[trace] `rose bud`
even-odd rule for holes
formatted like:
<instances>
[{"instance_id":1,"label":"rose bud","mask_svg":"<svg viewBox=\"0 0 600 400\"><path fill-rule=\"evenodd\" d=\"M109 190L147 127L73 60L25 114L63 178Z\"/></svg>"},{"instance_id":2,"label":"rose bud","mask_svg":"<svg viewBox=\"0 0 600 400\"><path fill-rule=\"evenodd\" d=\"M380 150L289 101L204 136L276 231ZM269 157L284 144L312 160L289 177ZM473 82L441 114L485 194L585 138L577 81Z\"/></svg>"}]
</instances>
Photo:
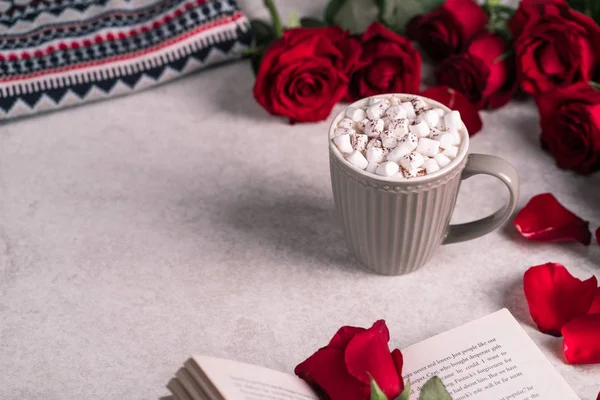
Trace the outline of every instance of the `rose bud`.
<instances>
[{"instance_id":1,"label":"rose bud","mask_svg":"<svg viewBox=\"0 0 600 400\"><path fill-rule=\"evenodd\" d=\"M285 31L283 37L273 43L266 51L261 61L253 91L255 100L271 114L288 117L291 122L312 122L326 119L334 105L346 95L350 70L354 68L361 51L359 43L338 27L326 28L298 28Z\"/></svg>"},{"instance_id":2,"label":"rose bud","mask_svg":"<svg viewBox=\"0 0 600 400\"><path fill-rule=\"evenodd\" d=\"M327 346L320 349L310 357L295 368L295 373L320 393L326 394L329 400L365 400L369 398L371 376L388 398L396 398L404 389L402 374L403 360L401 352L397 349L390 353L388 345L389 339L389 332L384 320L379 320L369 329L357 327L346 326L339 329Z\"/></svg>"},{"instance_id":3,"label":"rose bud","mask_svg":"<svg viewBox=\"0 0 600 400\"><path fill-rule=\"evenodd\" d=\"M523 92L530 94L544 92L553 88L581 81L586 82L592 79L600 64L600 54L596 51L600 46L600 27L589 17L570 8L566 1L560 0L541 1L537 0L523 0L515 14L508 23L513 37L519 81Z\"/></svg>"},{"instance_id":4,"label":"rose bud","mask_svg":"<svg viewBox=\"0 0 600 400\"><path fill-rule=\"evenodd\" d=\"M373 23L360 38L363 50L358 67L351 78L348 96L348 100L353 101L373 95L388 93L416 93L420 87L421 67L421 58L419 52L415 50L409 40L389 30L379 23Z\"/></svg>"},{"instance_id":5,"label":"rose bud","mask_svg":"<svg viewBox=\"0 0 600 400\"><path fill-rule=\"evenodd\" d=\"M558 166L563 169L569 169L581 174L588 174L600 170L600 92L594 89L586 83L579 83L571 86L557 89L537 96L536 101L540 118L542 147L550 152L554 157Z\"/></svg>"},{"instance_id":6,"label":"rose bud","mask_svg":"<svg viewBox=\"0 0 600 400\"><path fill-rule=\"evenodd\" d=\"M479 109L486 108L493 109L503 106L510 100L517 88L514 58L503 56L510 50L507 42L499 36L491 33L482 33L473 39L462 53L448 57L439 67L436 74L437 83L451 87L463 93L471 103L475 104Z\"/></svg>"},{"instance_id":7,"label":"rose bud","mask_svg":"<svg viewBox=\"0 0 600 400\"><path fill-rule=\"evenodd\" d=\"M474 36L484 30L489 20L488 16L474 0L447 0L444 4L427 14L413 18L407 26L407 37L418 42L432 59L439 62L452 54L462 51Z\"/></svg>"}]
</instances>

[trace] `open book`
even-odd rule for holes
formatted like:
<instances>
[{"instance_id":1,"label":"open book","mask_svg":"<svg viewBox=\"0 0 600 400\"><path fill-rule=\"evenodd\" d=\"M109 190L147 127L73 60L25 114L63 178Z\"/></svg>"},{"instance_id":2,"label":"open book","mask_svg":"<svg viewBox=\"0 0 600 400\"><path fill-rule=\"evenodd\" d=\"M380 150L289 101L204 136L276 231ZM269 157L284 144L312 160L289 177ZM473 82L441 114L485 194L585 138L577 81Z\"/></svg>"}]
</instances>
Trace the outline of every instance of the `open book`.
<instances>
[{"instance_id":1,"label":"open book","mask_svg":"<svg viewBox=\"0 0 600 400\"><path fill-rule=\"evenodd\" d=\"M416 400L421 388L429 378L436 375L441 378L454 400L524 400L529 399L552 400L581 400L548 361L507 309L497 312L423 341L402 350L404 357L404 378L411 381L413 391L411 398ZM166 386L177 400L318 400L317 396L305 382L295 376L257 366L204 356L195 356L187 361Z\"/></svg>"}]
</instances>

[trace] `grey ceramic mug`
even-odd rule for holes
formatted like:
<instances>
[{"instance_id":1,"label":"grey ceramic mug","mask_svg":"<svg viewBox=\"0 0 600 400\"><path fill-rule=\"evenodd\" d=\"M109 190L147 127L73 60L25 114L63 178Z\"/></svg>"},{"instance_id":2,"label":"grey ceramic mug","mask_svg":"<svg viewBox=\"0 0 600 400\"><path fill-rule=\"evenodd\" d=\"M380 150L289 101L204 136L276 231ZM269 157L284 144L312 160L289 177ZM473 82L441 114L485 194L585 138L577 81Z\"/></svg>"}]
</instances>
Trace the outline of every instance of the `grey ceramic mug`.
<instances>
[{"instance_id":1,"label":"grey ceramic mug","mask_svg":"<svg viewBox=\"0 0 600 400\"><path fill-rule=\"evenodd\" d=\"M468 154L469 138L467 130L464 126L461 131L462 143L457 157L446 167L432 174L409 179L378 176L359 169L345 160L342 154L330 140L330 168L336 215L342 227L349 250L364 267L379 274L398 275L409 273L423 266L434 254L440 245L465 241L487 234L505 222L515 210L519 194L519 179L517 171L510 163L498 157L481 154ZM506 185L510 195L507 204L490 216L469 223L450 225L450 221L456 202L461 181L477 174L486 174L496 177ZM335 117L329 131L330 138L337 124L345 115L345 109ZM450 111L444 105L429 99L423 98L428 104ZM407 100L420 96L401 94L393 95ZM365 105L368 99L363 99L350 105L360 107ZM388 94L375 97L388 97L393 94Z\"/></svg>"}]
</instances>

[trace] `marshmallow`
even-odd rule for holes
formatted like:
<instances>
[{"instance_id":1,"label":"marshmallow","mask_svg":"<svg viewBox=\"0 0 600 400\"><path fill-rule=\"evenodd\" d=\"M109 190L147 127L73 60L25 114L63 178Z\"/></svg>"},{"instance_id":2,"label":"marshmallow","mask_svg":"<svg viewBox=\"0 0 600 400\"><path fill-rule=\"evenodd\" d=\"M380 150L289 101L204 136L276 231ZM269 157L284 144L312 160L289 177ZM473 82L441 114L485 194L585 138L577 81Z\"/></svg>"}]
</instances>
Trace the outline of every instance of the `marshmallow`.
<instances>
[{"instance_id":1,"label":"marshmallow","mask_svg":"<svg viewBox=\"0 0 600 400\"><path fill-rule=\"evenodd\" d=\"M451 146L442 152L443 155L451 159L455 159L458 154L458 150L459 150L457 146Z\"/></svg>"},{"instance_id":2,"label":"marshmallow","mask_svg":"<svg viewBox=\"0 0 600 400\"><path fill-rule=\"evenodd\" d=\"M440 142L431 139L425 138L421 138L416 149L417 152L424 156L433 157L438 154L440 146Z\"/></svg>"},{"instance_id":3,"label":"marshmallow","mask_svg":"<svg viewBox=\"0 0 600 400\"><path fill-rule=\"evenodd\" d=\"M357 134L353 136L352 137L352 145L354 150L357 150L363 152L366 150L367 144L369 140L367 135L361 134Z\"/></svg>"},{"instance_id":4,"label":"marshmallow","mask_svg":"<svg viewBox=\"0 0 600 400\"><path fill-rule=\"evenodd\" d=\"M356 150L355 151L346 156L346 160L352 164L360 169L364 170L367 167L368 163L367 159L363 156L361 152L360 152Z\"/></svg>"},{"instance_id":5,"label":"marshmallow","mask_svg":"<svg viewBox=\"0 0 600 400\"><path fill-rule=\"evenodd\" d=\"M354 121L352 119L348 118L344 118L339 122L337 126L338 128L342 128L353 129L354 125Z\"/></svg>"},{"instance_id":6,"label":"marshmallow","mask_svg":"<svg viewBox=\"0 0 600 400\"><path fill-rule=\"evenodd\" d=\"M409 123L408 119L404 118L402 119L394 120L390 122L390 124L389 128L390 132L399 137L401 137L404 135L409 133Z\"/></svg>"},{"instance_id":7,"label":"marshmallow","mask_svg":"<svg viewBox=\"0 0 600 400\"><path fill-rule=\"evenodd\" d=\"M441 131L446 131L446 127L445 122L444 115L442 114L438 120L438 121L435 127L434 128ZM439 109L436 110L441 111L443 112L443 110Z\"/></svg>"},{"instance_id":8,"label":"marshmallow","mask_svg":"<svg viewBox=\"0 0 600 400\"><path fill-rule=\"evenodd\" d=\"M440 168L442 168L450 164L451 160L443 154L441 153L435 156L434 159L436 161Z\"/></svg>"},{"instance_id":9,"label":"marshmallow","mask_svg":"<svg viewBox=\"0 0 600 400\"><path fill-rule=\"evenodd\" d=\"M382 133L381 137L382 145L387 148L392 149L396 147L397 145L397 140L398 142L397 136L388 130L386 130Z\"/></svg>"},{"instance_id":10,"label":"marshmallow","mask_svg":"<svg viewBox=\"0 0 600 400\"><path fill-rule=\"evenodd\" d=\"M395 149L390 152L387 158L390 161L399 162L402 158L416 149L418 145L418 139L415 135L411 134L407 134L399 140Z\"/></svg>"},{"instance_id":11,"label":"marshmallow","mask_svg":"<svg viewBox=\"0 0 600 400\"><path fill-rule=\"evenodd\" d=\"M407 170L411 171L416 169L423 165L424 161L423 156L419 153L414 151L401 158L400 162L401 166Z\"/></svg>"},{"instance_id":12,"label":"marshmallow","mask_svg":"<svg viewBox=\"0 0 600 400\"><path fill-rule=\"evenodd\" d=\"M419 114L423 112L428 109L427 103L423 100L419 98L412 98L411 102L416 113Z\"/></svg>"},{"instance_id":13,"label":"marshmallow","mask_svg":"<svg viewBox=\"0 0 600 400\"><path fill-rule=\"evenodd\" d=\"M370 120L366 123L364 131L369 137L377 137L383 132L384 128L384 123L382 120L378 119L376 120Z\"/></svg>"},{"instance_id":14,"label":"marshmallow","mask_svg":"<svg viewBox=\"0 0 600 400\"><path fill-rule=\"evenodd\" d=\"M423 176L426 174L424 168L421 167L413 170L407 170L403 168L402 171L402 175L406 178L412 178L416 177Z\"/></svg>"},{"instance_id":15,"label":"marshmallow","mask_svg":"<svg viewBox=\"0 0 600 400\"><path fill-rule=\"evenodd\" d=\"M421 116L422 119L427 123L430 128L435 128L440 118L436 110L426 110Z\"/></svg>"},{"instance_id":16,"label":"marshmallow","mask_svg":"<svg viewBox=\"0 0 600 400\"><path fill-rule=\"evenodd\" d=\"M366 114L364 110L362 108L354 107L348 107L345 114L347 118L349 118L355 122L358 122L366 118Z\"/></svg>"},{"instance_id":17,"label":"marshmallow","mask_svg":"<svg viewBox=\"0 0 600 400\"><path fill-rule=\"evenodd\" d=\"M384 122L384 131L386 128L387 130L391 121L389 117L385 116L380 119Z\"/></svg>"},{"instance_id":18,"label":"marshmallow","mask_svg":"<svg viewBox=\"0 0 600 400\"><path fill-rule=\"evenodd\" d=\"M417 120L413 121L409 127L410 132L415 135L419 137L425 137L429 135L430 131L428 124L424 121L420 119L415 119Z\"/></svg>"},{"instance_id":19,"label":"marshmallow","mask_svg":"<svg viewBox=\"0 0 600 400\"><path fill-rule=\"evenodd\" d=\"M353 135L357 132L354 129L350 128L336 128L333 133L334 138L335 137L345 135Z\"/></svg>"},{"instance_id":20,"label":"marshmallow","mask_svg":"<svg viewBox=\"0 0 600 400\"><path fill-rule=\"evenodd\" d=\"M435 111L439 114L437 115L441 118L439 119L443 119L444 115L445 115L445 111L441 108L435 108Z\"/></svg>"},{"instance_id":21,"label":"marshmallow","mask_svg":"<svg viewBox=\"0 0 600 400\"><path fill-rule=\"evenodd\" d=\"M377 102L370 105L369 105L366 111L367 117L372 120L376 120L381 118L388 107L386 102L380 101Z\"/></svg>"},{"instance_id":22,"label":"marshmallow","mask_svg":"<svg viewBox=\"0 0 600 400\"><path fill-rule=\"evenodd\" d=\"M362 132L364 132L366 125L369 121L367 118L364 118L364 119L358 122L357 121L356 127L357 131Z\"/></svg>"},{"instance_id":23,"label":"marshmallow","mask_svg":"<svg viewBox=\"0 0 600 400\"><path fill-rule=\"evenodd\" d=\"M444 149L447 149L455 145L455 138L453 134L451 133L445 133L441 135L440 135L439 139L440 147Z\"/></svg>"},{"instance_id":24,"label":"marshmallow","mask_svg":"<svg viewBox=\"0 0 600 400\"><path fill-rule=\"evenodd\" d=\"M410 102L404 102L400 104L402 105L401 106L406 109L407 113L407 117L410 119L412 119L416 118L416 115L415 110L412 103Z\"/></svg>"},{"instance_id":25,"label":"marshmallow","mask_svg":"<svg viewBox=\"0 0 600 400\"><path fill-rule=\"evenodd\" d=\"M370 162L369 162L365 170L370 173L375 173L376 170L379 164L378 163Z\"/></svg>"},{"instance_id":26,"label":"marshmallow","mask_svg":"<svg viewBox=\"0 0 600 400\"><path fill-rule=\"evenodd\" d=\"M368 149L373 147L382 148L382 143L380 139L370 139L368 143L366 148Z\"/></svg>"},{"instance_id":27,"label":"marshmallow","mask_svg":"<svg viewBox=\"0 0 600 400\"><path fill-rule=\"evenodd\" d=\"M454 137L454 141L456 146L462 142L462 139L460 133L457 131L450 131L450 132Z\"/></svg>"},{"instance_id":28,"label":"marshmallow","mask_svg":"<svg viewBox=\"0 0 600 400\"><path fill-rule=\"evenodd\" d=\"M385 160L385 156L384 149L379 147L371 147L366 150L366 158L369 162L380 163L384 161Z\"/></svg>"},{"instance_id":29,"label":"marshmallow","mask_svg":"<svg viewBox=\"0 0 600 400\"><path fill-rule=\"evenodd\" d=\"M402 102L401 99L395 96L393 96L389 99L391 106L398 105Z\"/></svg>"},{"instance_id":30,"label":"marshmallow","mask_svg":"<svg viewBox=\"0 0 600 400\"><path fill-rule=\"evenodd\" d=\"M354 150L351 141L351 136L349 135L342 135L335 137L333 140L338 149L343 153L352 153Z\"/></svg>"},{"instance_id":31,"label":"marshmallow","mask_svg":"<svg viewBox=\"0 0 600 400\"><path fill-rule=\"evenodd\" d=\"M440 167L436 161L432 158L428 159L430 160L425 160L425 164L422 165L425 167L425 171L429 174L433 174L435 171L439 171L440 169Z\"/></svg>"},{"instance_id":32,"label":"marshmallow","mask_svg":"<svg viewBox=\"0 0 600 400\"><path fill-rule=\"evenodd\" d=\"M462 126L462 122L459 111L453 110L455 111L450 111L449 113L445 114L444 118L446 127L447 130L458 131Z\"/></svg>"},{"instance_id":33,"label":"marshmallow","mask_svg":"<svg viewBox=\"0 0 600 400\"><path fill-rule=\"evenodd\" d=\"M394 162L389 161L383 163L378 166L376 170L376 174L387 177L395 175L399 170L399 165Z\"/></svg>"},{"instance_id":34,"label":"marshmallow","mask_svg":"<svg viewBox=\"0 0 600 400\"><path fill-rule=\"evenodd\" d=\"M386 110L386 115L392 120L397 120L402 118L406 118L408 117L408 113L406 109L397 103L396 105L392 105L391 107Z\"/></svg>"},{"instance_id":35,"label":"marshmallow","mask_svg":"<svg viewBox=\"0 0 600 400\"><path fill-rule=\"evenodd\" d=\"M445 133L435 128L434 128L430 130L430 133L429 138L439 141L440 139Z\"/></svg>"}]
</instances>

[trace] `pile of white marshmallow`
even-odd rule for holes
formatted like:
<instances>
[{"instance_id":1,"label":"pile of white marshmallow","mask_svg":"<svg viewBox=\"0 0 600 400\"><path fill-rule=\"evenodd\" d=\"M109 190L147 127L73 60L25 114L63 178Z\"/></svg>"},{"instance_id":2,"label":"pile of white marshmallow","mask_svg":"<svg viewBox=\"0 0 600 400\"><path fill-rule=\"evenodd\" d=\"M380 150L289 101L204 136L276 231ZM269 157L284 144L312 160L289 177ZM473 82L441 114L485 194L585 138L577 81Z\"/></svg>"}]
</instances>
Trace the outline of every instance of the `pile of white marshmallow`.
<instances>
[{"instance_id":1,"label":"pile of white marshmallow","mask_svg":"<svg viewBox=\"0 0 600 400\"><path fill-rule=\"evenodd\" d=\"M370 98L367 106L363 108L349 107L334 131L332 140L348 162L363 170L382 176L410 178L433 173L448 165L457 156L461 140L460 130L463 126L459 111L446 112L439 108L431 107L423 100L416 97L409 101L404 101L394 96L387 98Z\"/></svg>"}]
</instances>

